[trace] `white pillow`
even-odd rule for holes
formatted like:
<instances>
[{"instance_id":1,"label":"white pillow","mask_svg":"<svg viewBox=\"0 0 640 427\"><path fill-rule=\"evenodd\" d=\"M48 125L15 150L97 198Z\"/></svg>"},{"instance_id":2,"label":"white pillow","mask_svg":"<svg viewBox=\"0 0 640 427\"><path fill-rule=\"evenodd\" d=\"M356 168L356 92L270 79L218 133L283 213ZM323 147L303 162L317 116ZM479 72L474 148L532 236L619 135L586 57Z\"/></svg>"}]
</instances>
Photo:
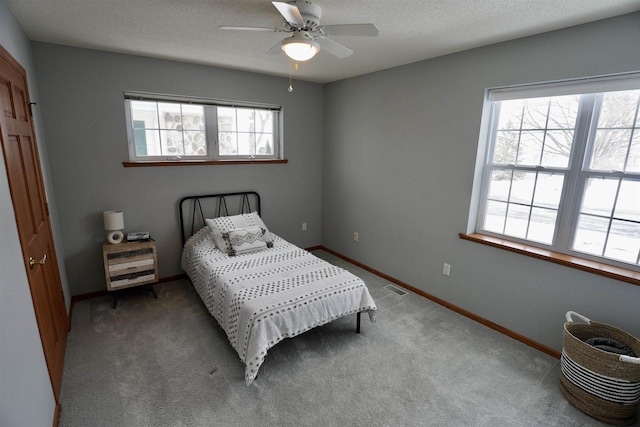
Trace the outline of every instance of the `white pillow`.
<instances>
[{"instance_id":1,"label":"white pillow","mask_svg":"<svg viewBox=\"0 0 640 427\"><path fill-rule=\"evenodd\" d=\"M272 244L267 244L264 237L266 230L256 226L254 227L250 227L231 230L227 233L223 233L223 239L228 242L231 247L228 252L229 256L234 256L249 252L261 250L272 246Z\"/></svg>"},{"instance_id":2,"label":"white pillow","mask_svg":"<svg viewBox=\"0 0 640 427\"><path fill-rule=\"evenodd\" d=\"M250 227L258 227L265 230L264 239L267 244L271 243L272 241L269 231L260 217L255 211L250 213L231 216L219 217L205 220L207 224L212 230L212 234L216 247L227 254L231 248L229 241L225 240L222 235L232 230Z\"/></svg>"}]
</instances>

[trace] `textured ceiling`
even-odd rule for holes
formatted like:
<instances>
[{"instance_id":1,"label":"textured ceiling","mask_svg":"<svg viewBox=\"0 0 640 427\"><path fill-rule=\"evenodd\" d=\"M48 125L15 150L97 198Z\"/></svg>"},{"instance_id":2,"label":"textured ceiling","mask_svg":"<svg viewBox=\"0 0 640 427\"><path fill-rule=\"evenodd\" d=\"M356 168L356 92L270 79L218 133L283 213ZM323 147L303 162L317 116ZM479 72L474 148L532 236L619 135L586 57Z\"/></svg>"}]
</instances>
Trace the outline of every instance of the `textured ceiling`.
<instances>
[{"instance_id":1,"label":"textured ceiling","mask_svg":"<svg viewBox=\"0 0 640 427\"><path fill-rule=\"evenodd\" d=\"M289 63L283 54L270 55L265 52L288 35L281 33L231 31L218 30L219 25L273 27L280 27L283 20L269 0L5 0L18 22L31 40L184 61L283 76L289 76ZM293 78L324 83L372 72L467 49L576 25L640 10L639 0L316 0L322 8L321 24L374 23L381 32L377 38L336 36L331 38L355 51L351 58L337 59L322 51L314 59L301 64Z\"/></svg>"}]
</instances>

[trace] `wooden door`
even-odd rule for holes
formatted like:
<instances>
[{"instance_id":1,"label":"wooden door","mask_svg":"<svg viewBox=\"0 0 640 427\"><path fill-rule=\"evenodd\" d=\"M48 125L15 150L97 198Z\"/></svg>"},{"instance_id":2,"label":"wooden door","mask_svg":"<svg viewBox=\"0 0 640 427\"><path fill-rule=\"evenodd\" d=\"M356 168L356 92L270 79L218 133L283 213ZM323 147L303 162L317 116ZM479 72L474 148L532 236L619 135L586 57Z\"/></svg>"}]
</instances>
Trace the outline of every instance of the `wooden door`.
<instances>
[{"instance_id":1,"label":"wooden door","mask_svg":"<svg viewBox=\"0 0 640 427\"><path fill-rule=\"evenodd\" d=\"M23 256L42 344L56 402L59 398L68 325L68 318L63 295L44 190L41 168L30 110L26 72L0 45L0 137Z\"/></svg>"}]
</instances>

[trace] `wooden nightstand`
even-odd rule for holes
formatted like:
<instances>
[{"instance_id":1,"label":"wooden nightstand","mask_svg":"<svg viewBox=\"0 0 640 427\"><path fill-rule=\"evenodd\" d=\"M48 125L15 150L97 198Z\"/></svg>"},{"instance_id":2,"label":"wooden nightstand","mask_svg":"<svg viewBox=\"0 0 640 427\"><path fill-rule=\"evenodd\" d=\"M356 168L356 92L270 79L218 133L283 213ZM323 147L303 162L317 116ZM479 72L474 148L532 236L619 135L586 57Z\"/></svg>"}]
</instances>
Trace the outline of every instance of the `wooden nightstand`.
<instances>
[{"instance_id":1,"label":"wooden nightstand","mask_svg":"<svg viewBox=\"0 0 640 427\"><path fill-rule=\"evenodd\" d=\"M120 297L125 289L140 286L153 293L156 298L158 298L151 284L158 282L156 247L154 239L144 242L126 242L115 244L111 244L107 242L103 242L103 256L105 271L107 290L113 293L114 300L113 304L113 308L115 308Z\"/></svg>"}]
</instances>

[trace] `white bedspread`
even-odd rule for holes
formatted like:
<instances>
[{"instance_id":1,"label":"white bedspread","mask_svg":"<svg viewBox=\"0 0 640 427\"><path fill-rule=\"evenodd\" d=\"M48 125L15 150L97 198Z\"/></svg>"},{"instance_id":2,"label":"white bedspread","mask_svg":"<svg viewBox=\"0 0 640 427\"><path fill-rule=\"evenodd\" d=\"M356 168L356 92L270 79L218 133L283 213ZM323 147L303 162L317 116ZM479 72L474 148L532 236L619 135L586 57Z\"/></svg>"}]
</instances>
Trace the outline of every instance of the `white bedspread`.
<instances>
[{"instance_id":1,"label":"white bedspread","mask_svg":"<svg viewBox=\"0 0 640 427\"><path fill-rule=\"evenodd\" d=\"M292 337L341 317L362 311L368 311L371 321L375 321L376 306L364 282L353 274L316 257L272 233L274 247L257 252L231 257L215 248L209 227L204 227L187 241L182 256L182 266L207 308L222 328L245 365L245 381L248 386L255 378L269 348L288 337Z\"/></svg>"}]
</instances>

